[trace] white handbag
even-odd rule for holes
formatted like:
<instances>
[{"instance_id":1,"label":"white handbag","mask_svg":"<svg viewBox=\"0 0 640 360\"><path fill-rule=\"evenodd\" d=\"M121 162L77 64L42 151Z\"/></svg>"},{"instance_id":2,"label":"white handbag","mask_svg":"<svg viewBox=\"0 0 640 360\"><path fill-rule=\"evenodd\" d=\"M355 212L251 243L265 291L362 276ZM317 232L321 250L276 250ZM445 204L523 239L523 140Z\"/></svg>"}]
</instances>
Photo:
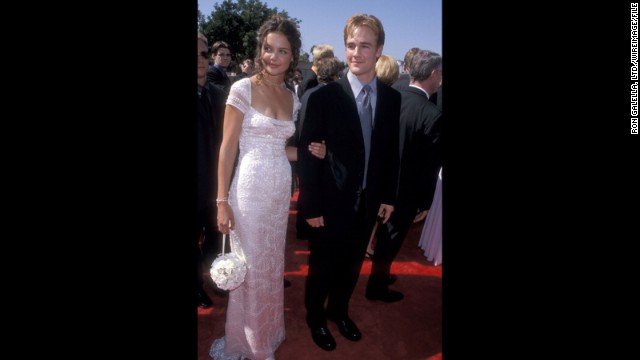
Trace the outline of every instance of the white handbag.
<instances>
[{"instance_id":1,"label":"white handbag","mask_svg":"<svg viewBox=\"0 0 640 360\"><path fill-rule=\"evenodd\" d=\"M220 289L225 290L233 290L242 284L246 275L247 267L245 259L232 251L225 254L225 244L228 234L223 234L222 253L216 258L212 264L210 271L211 278Z\"/></svg>"}]
</instances>

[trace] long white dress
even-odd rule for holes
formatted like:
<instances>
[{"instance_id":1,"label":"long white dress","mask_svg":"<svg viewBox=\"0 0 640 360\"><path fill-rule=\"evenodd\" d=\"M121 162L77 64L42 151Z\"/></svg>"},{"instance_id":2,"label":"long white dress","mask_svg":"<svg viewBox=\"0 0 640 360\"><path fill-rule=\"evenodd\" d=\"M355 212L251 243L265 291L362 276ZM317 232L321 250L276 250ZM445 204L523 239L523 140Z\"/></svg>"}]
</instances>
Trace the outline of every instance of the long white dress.
<instances>
[{"instance_id":1,"label":"long white dress","mask_svg":"<svg viewBox=\"0 0 640 360\"><path fill-rule=\"evenodd\" d=\"M251 105L251 83L249 77L232 84L227 102L245 114L239 139L239 159L230 188L229 203L233 211L235 222L234 230L230 232L232 250L242 252L247 262L248 270L243 284L230 292L226 313L225 336L213 342L209 355L216 360L234 360L246 358L254 360L272 359L275 351L285 338L283 299L284 251L291 191L291 172L285 149L285 141L294 134L295 126L293 121L273 119L257 112ZM300 106L298 98L291 92L294 102L291 119L296 119Z\"/></svg>"},{"instance_id":2,"label":"long white dress","mask_svg":"<svg viewBox=\"0 0 640 360\"><path fill-rule=\"evenodd\" d=\"M424 250L424 254L429 261L433 261L435 266L442 264L442 169L441 167L434 194L433 201L425 221L419 242L419 247Z\"/></svg>"}]
</instances>

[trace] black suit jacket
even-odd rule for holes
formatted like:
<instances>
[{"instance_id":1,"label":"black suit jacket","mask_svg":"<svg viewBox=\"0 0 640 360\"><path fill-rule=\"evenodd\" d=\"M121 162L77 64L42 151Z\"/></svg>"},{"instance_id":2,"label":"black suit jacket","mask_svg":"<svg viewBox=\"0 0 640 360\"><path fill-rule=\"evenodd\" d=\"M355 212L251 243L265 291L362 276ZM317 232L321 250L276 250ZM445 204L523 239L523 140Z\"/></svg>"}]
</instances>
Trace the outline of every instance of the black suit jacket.
<instances>
[{"instance_id":1,"label":"black suit jacket","mask_svg":"<svg viewBox=\"0 0 640 360\"><path fill-rule=\"evenodd\" d=\"M211 113L207 112L196 93L197 106L198 110L196 128L197 164L197 201L199 216L205 216L207 221L214 221L213 214L209 211L215 211L216 208L214 200L217 194L217 166L219 149L222 137L222 130L225 101L226 96L223 91L207 82L205 86L209 92L209 101L211 105Z\"/></svg>"},{"instance_id":2,"label":"black suit jacket","mask_svg":"<svg viewBox=\"0 0 640 360\"><path fill-rule=\"evenodd\" d=\"M402 73L396 81L392 86L395 90L402 91L408 89L410 84L410 75L407 73ZM441 105L441 87L439 87L437 92L430 94L429 101L437 105L440 110L442 110ZM440 100L437 99L440 98Z\"/></svg>"},{"instance_id":3,"label":"black suit jacket","mask_svg":"<svg viewBox=\"0 0 640 360\"><path fill-rule=\"evenodd\" d=\"M234 77L233 82L234 83L244 78L249 77L248 73L242 72L240 73Z\"/></svg>"},{"instance_id":4,"label":"black suit jacket","mask_svg":"<svg viewBox=\"0 0 640 360\"><path fill-rule=\"evenodd\" d=\"M396 81L392 86L392 87L398 91L400 91L404 90L409 87L410 79L410 75L407 73L401 73Z\"/></svg>"},{"instance_id":5,"label":"black suit jacket","mask_svg":"<svg viewBox=\"0 0 640 360\"><path fill-rule=\"evenodd\" d=\"M291 145L297 147L300 139L301 130L305 119L305 115L307 107L308 100L311 94L318 89L327 83L319 83L318 85L312 88L308 89L304 94L300 100L301 102L301 107L298 113L298 118L296 122L296 131L294 135Z\"/></svg>"},{"instance_id":6,"label":"black suit jacket","mask_svg":"<svg viewBox=\"0 0 640 360\"><path fill-rule=\"evenodd\" d=\"M226 95L228 95L230 90L231 84L231 80L223 70L213 65L208 68L207 74L207 82L212 84L223 90Z\"/></svg>"},{"instance_id":7,"label":"black suit jacket","mask_svg":"<svg viewBox=\"0 0 640 360\"><path fill-rule=\"evenodd\" d=\"M317 78L317 76L312 70L310 77L302 82L300 86L298 88L297 94L299 99L303 99L302 98L305 92L315 87L319 84L319 82Z\"/></svg>"},{"instance_id":8,"label":"black suit jacket","mask_svg":"<svg viewBox=\"0 0 640 360\"><path fill-rule=\"evenodd\" d=\"M347 77L342 78L315 90L309 97L298 149L298 173L300 180L299 215L306 219L323 216L327 231L340 231L351 224L356 215L354 208L363 179L365 160L364 142L356 102ZM399 129L400 95L397 91L377 80L377 100L374 118L374 127L372 135L367 184L367 195L374 214L381 203L394 205L395 201L398 176L399 158L398 133ZM326 141L327 154L324 160L316 158L306 150L310 142L317 142ZM371 218L371 226L375 219Z\"/></svg>"},{"instance_id":9,"label":"black suit jacket","mask_svg":"<svg viewBox=\"0 0 640 360\"><path fill-rule=\"evenodd\" d=\"M442 159L440 142L442 118L442 113L432 102L428 100L426 94L419 89L413 87L409 87L401 92L402 102L400 117L400 145L401 157L400 176L398 194L398 206L407 207L412 211L416 209L425 210L429 209L432 201L439 170L442 165Z\"/></svg>"}]
</instances>

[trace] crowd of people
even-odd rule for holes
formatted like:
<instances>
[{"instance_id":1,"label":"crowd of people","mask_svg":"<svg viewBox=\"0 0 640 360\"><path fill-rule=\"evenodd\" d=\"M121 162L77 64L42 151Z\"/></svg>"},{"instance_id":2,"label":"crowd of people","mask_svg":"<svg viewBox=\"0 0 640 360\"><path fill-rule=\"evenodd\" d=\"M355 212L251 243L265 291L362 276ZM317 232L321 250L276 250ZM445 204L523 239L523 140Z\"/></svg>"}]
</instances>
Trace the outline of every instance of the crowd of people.
<instances>
[{"instance_id":1,"label":"crowd of people","mask_svg":"<svg viewBox=\"0 0 640 360\"><path fill-rule=\"evenodd\" d=\"M372 271L367 284L365 297L371 301L394 302L403 300L403 294L388 287L398 279L390 269L411 224L423 220L431 210L435 190L442 164L440 145L442 117L441 107L442 57L433 51L413 48L407 52L402 75L394 58L383 54L385 35L383 23L374 15L356 14L347 19L344 29L347 68L343 70L330 45L314 45L312 75L304 80L298 67L302 37L295 22L275 15L258 28L258 44L255 58L241 61L242 73L232 78L227 75L232 49L225 41L217 40L209 49L206 37L198 32L198 223L198 306L207 308L213 303L203 290L203 275L220 249L220 234L229 234L231 251L241 254L247 264L247 274L241 286L222 295L228 296L224 336L213 342L209 353L213 359L275 359L274 354L285 338L284 315L284 254L290 199L294 189L298 191L297 237L309 241L308 271L304 292L307 325L314 343L323 350L332 351L337 344L326 323L334 321L342 337L358 342L364 334L350 316L349 304L374 230L376 240L372 255Z\"/></svg>"}]
</instances>

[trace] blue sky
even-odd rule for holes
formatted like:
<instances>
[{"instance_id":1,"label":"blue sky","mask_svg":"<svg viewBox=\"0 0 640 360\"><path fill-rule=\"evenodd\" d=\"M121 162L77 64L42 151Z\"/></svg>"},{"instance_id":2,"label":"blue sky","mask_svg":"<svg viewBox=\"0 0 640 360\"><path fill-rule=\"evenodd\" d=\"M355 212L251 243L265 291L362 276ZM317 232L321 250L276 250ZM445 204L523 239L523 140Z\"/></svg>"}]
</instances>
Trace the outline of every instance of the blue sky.
<instances>
[{"instance_id":1,"label":"blue sky","mask_svg":"<svg viewBox=\"0 0 640 360\"><path fill-rule=\"evenodd\" d=\"M355 13L364 13L374 15L380 19L384 26L386 37L383 53L391 56L398 60L402 60L406 51L413 47L435 51L444 56L442 52L442 0L369 0L363 1L341 0L260 0L270 8L276 7L280 10L288 11L289 16L301 20L300 27L302 38L302 49L308 53L313 44L329 44L333 46L335 54L340 60L345 61L345 50L343 36L343 30L346 20ZM220 4L223 0L198 0L199 11L206 17L211 14L216 3Z\"/></svg>"}]
</instances>

